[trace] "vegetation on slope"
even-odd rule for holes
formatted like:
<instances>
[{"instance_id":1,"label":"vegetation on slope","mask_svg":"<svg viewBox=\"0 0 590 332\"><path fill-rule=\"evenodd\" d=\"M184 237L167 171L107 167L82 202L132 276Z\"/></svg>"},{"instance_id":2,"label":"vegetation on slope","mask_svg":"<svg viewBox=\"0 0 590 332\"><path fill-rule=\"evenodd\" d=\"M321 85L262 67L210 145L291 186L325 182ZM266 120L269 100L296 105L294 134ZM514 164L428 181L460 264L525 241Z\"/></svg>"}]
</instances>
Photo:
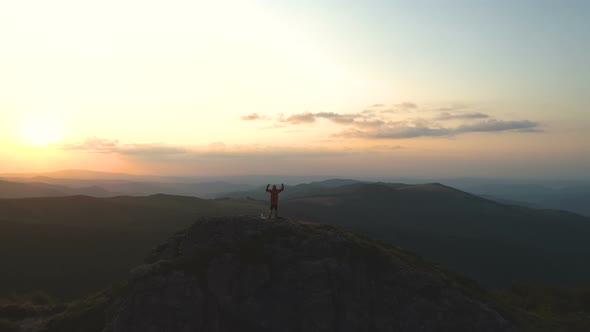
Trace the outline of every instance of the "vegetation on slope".
<instances>
[{"instance_id":1,"label":"vegetation on slope","mask_svg":"<svg viewBox=\"0 0 590 332\"><path fill-rule=\"evenodd\" d=\"M281 204L281 213L288 216L331 224L363 232L373 237L394 243L470 277L488 286L508 286L515 281L534 281L567 285L581 284L590 279L590 265L583 263L590 260L590 219L567 212L546 210L536 210L523 207L506 205L487 200L438 184L417 185L387 184L377 183L373 184L356 184L318 191L309 195L285 200Z\"/></svg>"},{"instance_id":2,"label":"vegetation on slope","mask_svg":"<svg viewBox=\"0 0 590 332\"><path fill-rule=\"evenodd\" d=\"M109 284L125 278L130 269L141 262L149 250L175 232L193 223L198 217L228 214L257 214L264 209L258 202L231 200L206 200L189 197L162 195L146 197L95 198L79 196L67 197L0 200L0 260L3 265L0 277L0 296L33 291L42 290L61 298L75 298L104 287Z\"/></svg>"}]
</instances>

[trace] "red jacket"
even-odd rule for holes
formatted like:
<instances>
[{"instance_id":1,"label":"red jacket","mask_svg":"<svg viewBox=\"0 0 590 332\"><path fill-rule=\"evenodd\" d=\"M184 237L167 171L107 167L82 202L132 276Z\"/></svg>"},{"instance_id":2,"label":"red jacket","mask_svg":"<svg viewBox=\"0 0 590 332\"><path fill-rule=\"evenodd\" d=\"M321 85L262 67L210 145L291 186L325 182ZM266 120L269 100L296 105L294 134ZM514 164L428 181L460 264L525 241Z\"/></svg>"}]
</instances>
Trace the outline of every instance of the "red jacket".
<instances>
[{"instance_id":1,"label":"red jacket","mask_svg":"<svg viewBox=\"0 0 590 332\"><path fill-rule=\"evenodd\" d=\"M284 186L282 183L281 188L282 189L269 189L269 185L268 184L265 191L270 193L270 203L271 205L275 205L278 204L279 194L281 192L284 190Z\"/></svg>"}]
</instances>

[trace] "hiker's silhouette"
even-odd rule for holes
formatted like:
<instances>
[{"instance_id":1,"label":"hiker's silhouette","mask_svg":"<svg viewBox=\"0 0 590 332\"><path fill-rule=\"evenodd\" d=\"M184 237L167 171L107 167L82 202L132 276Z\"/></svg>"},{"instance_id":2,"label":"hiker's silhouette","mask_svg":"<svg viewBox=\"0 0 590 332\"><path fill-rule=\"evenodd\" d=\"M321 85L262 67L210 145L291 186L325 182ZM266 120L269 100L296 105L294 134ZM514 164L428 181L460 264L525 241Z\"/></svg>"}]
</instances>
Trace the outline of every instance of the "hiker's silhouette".
<instances>
[{"instance_id":1,"label":"hiker's silhouette","mask_svg":"<svg viewBox=\"0 0 590 332\"><path fill-rule=\"evenodd\" d=\"M266 188L266 192L270 192L270 206L268 215L268 219L270 219L272 214L273 209L275 212L275 219L278 218L278 207L279 193L283 191L284 189L284 184L281 184L281 189L277 189L276 185L273 185L272 189L269 189L270 184L267 184Z\"/></svg>"}]
</instances>

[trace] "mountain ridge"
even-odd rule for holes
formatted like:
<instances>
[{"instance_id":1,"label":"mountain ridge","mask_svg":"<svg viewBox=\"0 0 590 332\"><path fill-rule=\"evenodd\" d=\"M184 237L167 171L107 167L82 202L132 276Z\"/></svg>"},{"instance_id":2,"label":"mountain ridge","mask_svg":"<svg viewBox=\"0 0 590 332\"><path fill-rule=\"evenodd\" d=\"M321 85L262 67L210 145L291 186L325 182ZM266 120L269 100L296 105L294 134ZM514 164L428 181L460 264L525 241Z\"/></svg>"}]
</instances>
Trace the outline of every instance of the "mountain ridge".
<instances>
[{"instance_id":1,"label":"mountain ridge","mask_svg":"<svg viewBox=\"0 0 590 332\"><path fill-rule=\"evenodd\" d=\"M590 277L590 271L582 261L590 259L590 245L586 242L590 234L590 219L570 212L532 209L520 206L503 204L440 184L416 185L368 183L318 190L305 196L287 197L280 203L280 213L296 218L327 223L365 233L375 238L395 243L471 277L487 285L506 286L515 280L541 280L567 284L578 284Z\"/></svg>"},{"instance_id":2,"label":"mountain ridge","mask_svg":"<svg viewBox=\"0 0 590 332\"><path fill-rule=\"evenodd\" d=\"M108 307L109 316L104 322L105 332L166 331L337 331L442 331L465 330L490 331L518 331L516 323L496 305L486 301L471 284L466 284L451 273L394 246L374 241L360 235L331 226L294 220L267 221L255 216L227 216L201 219L187 229L176 234L152 251L145 264L132 270L128 282ZM70 318L65 315L50 322L48 331L60 331Z\"/></svg>"}]
</instances>

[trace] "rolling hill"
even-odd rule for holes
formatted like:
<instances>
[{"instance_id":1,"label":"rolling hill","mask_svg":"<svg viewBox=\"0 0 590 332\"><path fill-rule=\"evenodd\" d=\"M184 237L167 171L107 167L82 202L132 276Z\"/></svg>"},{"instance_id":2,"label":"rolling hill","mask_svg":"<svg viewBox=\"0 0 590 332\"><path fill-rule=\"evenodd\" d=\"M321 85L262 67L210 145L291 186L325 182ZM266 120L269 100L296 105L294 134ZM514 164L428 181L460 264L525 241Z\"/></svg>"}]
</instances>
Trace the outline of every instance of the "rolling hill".
<instances>
[{"instance_id":1,"label":"rolling hill","mask_svg":"<svg viewBox=\"0 0 590 332\"><path fill-rule=\"evenodd\" d=\"M72 188L65 186L37 181L33 181L24 183L20 182L0 180L0 198L17 198L40 197L50 197L76 195L86 195L100 197L114 196L114 194L98 186L83 186L76 188Z\"/></svg>"},{"instance_id":2,"label":"rolling hill","mask_svg":"<svg viewBox=\"0 0 590 332\"><path fill-rule=\"evenodd\" d=\"M64 191L65 187L53 186L41 183L21 183L17 182L7 181L0 180L0 198L14 198L37 197L44 197L59 196L66 195Z\"/></svg>"},{"instance_id":3,"label":"rolling hill","mask_svg":"<svg viewBox=\"0 0 590 332\"><path fill-rule=\"evenodd\" d=\"M66 178L60 178L44 176L35 176L31 177L12 177L6 178L13 185L4 189L0 183L1 198L18 198L35 197L81 195L85 195L97 197L110 197L126 195L135 196L144 196L158 194L164 194L210 198L224 192L233 191L242 191L251 189L253 186L242 184L229 183L224 181L211 181L197 182L193 179L182 182L178 179L172 178L163 181L131 179L106 179ZM24 188L31 188L27 191L23 190L17 190L17 184ZM41 191L41 189L51 189L51 191Z\"/></svg>"},{"instance_id":4,"label":"rolling hill","mask_svg":"<svg viewBox=\"0 0 590 332\"><path fill-rule=\"evenodd\" d=\"M514 315L492 301L482 290L465 283L457 276L396 247L326 225L290 220L271 222L248 216L201 219L189 228L177 234L152 251L145 263L133 270L127 283L121 288L92 297L48 320L45 332L87 331L133 332L148 331L269 331L502 331L511 332L520 330Z\"/></svg>"},{"instance_id":5,"label":"rolling hill","mask_svg":"<svg viewBox=\"0 0 590 332\"><path fill-rule=\"evenodd\" d=\"M475 186L468 186L465 190L478 195L483 195L495 199L511 200L512 201L550 209L558 209L570 211L590 217L590 185L585 183L564 185L557 187L551 187L546 185L514 184L499 183L493 184L489 183Z\"/></svg>"},{"instance_id":6,"label":"rolling hill","mask_svg":"<svg viewBox=\"0 0 590 332\"><path fill-rule=\"evenodd\" d=\"M494 202L439 184L413 185L378 183L358 183L332 188L326 188L283 200L280 205L280 213L287 216L322 222L345 227L366 233L373 237L392 242L490 286L506 286L517 281L532 281L571 285L586 284L590 278L590 266L584 262L590 261L590 219L568 212L548 210L540 210Z\"/></svg>"},{"instance_id":7,"label":"rolling hill","mask_svg":"<svg viewBox=\"0 0 590 332\"><path fill-rule=\"evenodd\" d=\"M281 193L281 198L286 199L293 197L309 195L313 195L322 190L336 188L352 184L363 183L367 183L361 181L350 179L330 179L328 180L300 184L291 186L289 185L285 185L285 191ZM248 198L262 200L268 200L268 193L264 191L266 186L260 186L250 190L245 190L220 193L215 196L222 198L226 197L231 198Z\"/></svg>"},{"instance_id":8,"label":"rolling hill","mask_svg":"<svg viewBox=\"0 0 590 332\"><path fill-rule=\"evenodd\" d=\"M206 200L190 197L162 195L143 197L129 197L97 198L81 196L19 199L0 199L0 260L2 267L0 278L0 296L37 290L45 291L56 296L70 298L82 295L123 279L131 267L141 262L145 254L155 245L175 232L189 225L201 216L213 216L229 214L259 214L262 208L259 202L231 200Z\"/></svg>"}]
</instances>

